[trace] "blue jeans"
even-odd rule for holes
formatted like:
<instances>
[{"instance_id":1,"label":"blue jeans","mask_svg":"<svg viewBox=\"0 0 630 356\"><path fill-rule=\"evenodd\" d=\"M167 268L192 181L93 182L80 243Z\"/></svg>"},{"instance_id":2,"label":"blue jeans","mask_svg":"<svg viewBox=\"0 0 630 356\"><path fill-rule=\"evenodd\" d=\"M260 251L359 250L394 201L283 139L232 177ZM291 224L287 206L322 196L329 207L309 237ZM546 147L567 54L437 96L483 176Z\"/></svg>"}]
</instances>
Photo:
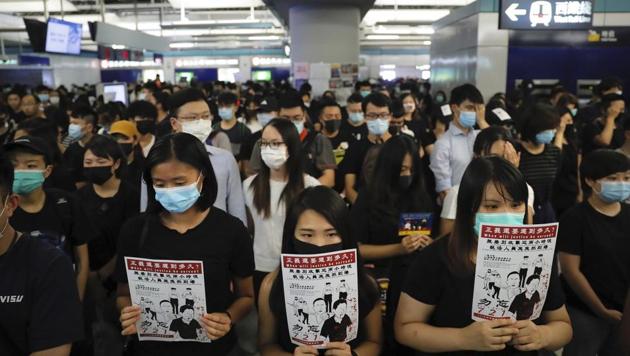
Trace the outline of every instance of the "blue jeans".
<instances>
[{"instance_id":1,"label":"blue jeans","mask_svg":"<svg viewBox=\"0 0 630 356\"><path fill-rule=\"evenodd\" d=\"M570 316L573 328L573 337L570 343L564 347L563 355L570 356L614 356L623 355L618 343L619 337L619 324L615 325L594 315L579 309L568 306L567 308Z\"/></svg>"}]
</instances>

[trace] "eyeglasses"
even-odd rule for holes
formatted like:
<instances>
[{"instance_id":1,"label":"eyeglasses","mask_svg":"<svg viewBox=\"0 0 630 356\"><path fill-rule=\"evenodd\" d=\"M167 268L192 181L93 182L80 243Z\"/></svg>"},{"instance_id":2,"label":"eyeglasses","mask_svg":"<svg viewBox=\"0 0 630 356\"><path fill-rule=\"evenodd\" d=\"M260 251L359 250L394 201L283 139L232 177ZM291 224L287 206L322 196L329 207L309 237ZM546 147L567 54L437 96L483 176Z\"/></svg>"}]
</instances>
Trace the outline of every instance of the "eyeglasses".
<instances>
[{"instance_id":1,"label":"eyeglasses","mask_svg":"<svg viewBox=\"0 0 630 356\"><path fill-rule=\"evenodd\" d=\"M209 113L205 114L203 114L195 116L178 116L177 119L181 121L186 121L205 120L212 120L213 116Z\"/></svg>"},{"instance_id":2,"label":"eyeglasses","mask_svg":"<svg viewBox=\"0 0 630 356\"><path fill-rule=\"evenodd\" d=\"M365 119L368 120L374 120L378 119L385 120L389 119L391 116L391 114L389 113L369 113L365 115Z\"/></svg>"},{"instance_id":3,"label":"eyeglasses","mask_svg":"<svg viewBox=\"0 0 630 356\"><path fill-rule=\"evenodd\" d=\"M294 116L281 116L278 118L294 121L301 121L305 118L304 117L303 115L298 115Z\"/></svg>"},{"instance_id":4,"label":"eyeglasses","mask_svg":"<svg viewBox=\"0 0 630 356\"><path fill-rule=\"evenodd\" d=\"M284 145L285 145L285 143L280 141L262 141L261 139L260 143L260 147L262 148L269 147L273 149L277 149Z\"/></svg>"}]
</instances>

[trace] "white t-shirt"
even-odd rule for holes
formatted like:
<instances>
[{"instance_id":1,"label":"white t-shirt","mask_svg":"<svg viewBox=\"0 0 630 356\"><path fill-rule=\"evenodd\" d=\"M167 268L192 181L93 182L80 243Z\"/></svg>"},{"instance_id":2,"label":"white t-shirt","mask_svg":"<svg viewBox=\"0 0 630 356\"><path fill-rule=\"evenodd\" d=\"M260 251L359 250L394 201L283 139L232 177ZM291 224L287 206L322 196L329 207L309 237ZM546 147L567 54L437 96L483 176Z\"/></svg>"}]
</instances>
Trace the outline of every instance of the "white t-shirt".
<instances>
[{"instance_id":1,"label":"white t-shirt","mask_svg":"<svg viewBox=\"0 0 630 356\"><path fill-rule=\"evenodd\" d=\"M148 155L151 149L154 145L156 141L156 140L155 136L152 136L152 139L147 146L143 147L142 148L143 155L145 158L149 156Z\"/></svg>"},{"instance_id":2,"label":"white t-shirt","mask_svg":"<svg viewBox=\"0 0 630 356\"><path fill-rule=\"evenodd\" d=\"M250 210L254 224L254 241L253 246L255 261L255 267L256 271L269 272L273 271L279 266L281 250L283 230L286 214L286 208L284 203L278 204L281 194L287 183L270 180L270 216L266 219L263 214L258 212L253 203L253 189L249 189L256 175L246 179L243 183L243 188L246 205ZM321 185L318 180L309 175L304 175L304 184L305 188Z\"/></svg>"},{"instance_id":3,"label":"white t-shirt","mask_svg":"<svg viewBox=\"0 0 630 356\"><path fill-rule=\"evenodd\" d=\"M457 206L457 198L459 189L459 185L454 185L448 192L444 200L441 214L441 218L446 219L455 220L456 216ZM533 209L534 205L534 192L532 187L527 183L528 193L528 206Z\"/></svg>"}]
</instances>

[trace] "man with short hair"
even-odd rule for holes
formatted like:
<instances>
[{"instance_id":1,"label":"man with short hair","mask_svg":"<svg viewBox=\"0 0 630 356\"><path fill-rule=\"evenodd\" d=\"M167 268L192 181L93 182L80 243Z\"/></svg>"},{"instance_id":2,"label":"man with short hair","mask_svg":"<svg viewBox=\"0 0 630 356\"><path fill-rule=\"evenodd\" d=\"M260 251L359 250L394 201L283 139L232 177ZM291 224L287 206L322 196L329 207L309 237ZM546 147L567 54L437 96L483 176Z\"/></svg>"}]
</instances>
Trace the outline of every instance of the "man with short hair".
<instances>
[{"instance_id":1,"label":"man with short hair","mask_svg":"<svg viewBox=\"0 0 630 356\"><path fill-rule=\"evenodd\" d=\"M391 102L389 98L380 93L372 93L363 99L362 105L362 109L365 114L365 119L368 130L368 135L360 140L351 144L344 158L345 191L346 197L351 203L355 202L360 188L364 185L365 179L363 169L364 164L368 151L374 146L384 143L392 137L389 131L389 127L391 119Z\"/></svg>"},{"instance_id":2,"label":"man with short hair","mask_svg":"<svg viewBox=\"0 0 630 356\"><path fill-rule=\"evenodd\" d=\"M24 115L24 119L37 118L45 118L44 114L41 110L40 106L41 102L38 96L31 94L29 94L22 97L21 102L21 110Z\"/></svg>"},{"instance_id":3,"label":"man with short hair","mask_svg":"<svg viewBox=\"0 0 630 356\"><path fill-rule=\"evenodd\" d=\"M96 113L89 106L78 104L73 109L70 116L70 123L68 129L68 136L70 140L75 142L70 144L64 153L63 158L73 178L74 183L78 190L86 184L86 180L83 174L83 163L85 151L85 145L90 141L93 136L96 125Z\"/></svg>"},{"instance_id":4,"label":"man with short hair","mask_svg":"<svg viewBox=\"0 0 630 356\"><path fill-rule=\"evenodd\" d=\"M157 109L151 102L143 100L132 102L130 105L127 112L130 120L134 122L140 135L139 140L139 145L142 151L143 157L148 157L148 153L156 142L155 129L156 131Z\"/></svg>"},{"instance_id":5,"label":"man with short hair","mask_svg":"<svg viewBox=\"0 0 630 356\"><path fill-rule=\"evenodd\" d=\"M473 84L465 84L453 89L450 96L450 106L454 117L448 129L435 143L430 159L430 167L434 174L436 181L436 190L442 201L450 188L459 184L466 168L472 159L473 155L473 145L479 130L475 130L476 124L481 130L489 126L485 119L485 108L482 94Z\"/></svg>"},{"instance_id":6,"label":"man with short hair","mask_svg":"<svg viewBox=\"0 0 630 356\"><path fill-rule=\"evenodd\" d=\"M14 182L14 170L12 164L7 157L1 156L0 161L0 282L0 351L0 355L69 356L72 343L83 339L83 323L81 319L81 306L74 280L74 273L70 262L61 251L27 233L21 233L15 230L10 221L19 204L19 197L11 193Z\"/></svg>"},{"instance_id":7,"label":"man with short hair","mask_svg":"<svg viewBox=\"0 0 630 356\"><path fill-rule=\"evenodd\" d=\"M236 117L236 113L238 109L237 103L238 99L234 93L230 92L223 92L218 97L218 111L221 121L213 126L213 130L226 133L229 138L231 145L231 150L237 161L239 162L245 159L240 154L241 145L246 142L251 134L251 130L243 123L238 121Z\"/></svg>"}]
</instances>

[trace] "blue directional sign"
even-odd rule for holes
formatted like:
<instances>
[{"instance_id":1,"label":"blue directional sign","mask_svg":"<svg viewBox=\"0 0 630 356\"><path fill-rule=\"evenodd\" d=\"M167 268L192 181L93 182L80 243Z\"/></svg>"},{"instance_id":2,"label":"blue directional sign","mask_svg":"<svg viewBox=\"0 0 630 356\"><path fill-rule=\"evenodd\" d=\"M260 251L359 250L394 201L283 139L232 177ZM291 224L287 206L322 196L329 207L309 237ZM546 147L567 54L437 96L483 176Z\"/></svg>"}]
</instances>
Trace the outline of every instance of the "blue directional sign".
<instances>
[{"instance_id":1,"label":"blue directional sign","mask_svg":"<svg viewBox=\"0 0 630 356\"><path fill-rule=\"evenodd\" d=\"M532 30L585 29L591 28L593 17L593 10L594 0L500 0L500 17L499 28L504 29Z\"/></svg>"}]
</instances>

